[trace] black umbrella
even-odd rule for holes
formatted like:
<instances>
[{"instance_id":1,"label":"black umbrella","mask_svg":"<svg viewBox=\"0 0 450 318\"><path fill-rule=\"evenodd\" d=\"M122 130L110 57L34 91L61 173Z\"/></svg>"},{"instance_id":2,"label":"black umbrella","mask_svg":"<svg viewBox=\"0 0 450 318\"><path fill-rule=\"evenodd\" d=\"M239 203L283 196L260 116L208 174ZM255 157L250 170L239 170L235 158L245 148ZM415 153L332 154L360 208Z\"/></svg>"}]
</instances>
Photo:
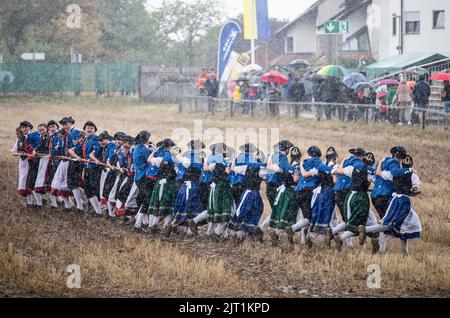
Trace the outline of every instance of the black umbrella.
<instances>
[{"instance_id":1,"label":"black umbrella","mask_svg":"<svg viewBox=\"0 0 450 318\"><path fill-rule=\"evenodd\" d=\"M316 74L312 74L307 77L306 78L307 81L315 82L318 83L316 82L321 82L325 80L325 77L321 76L323 75Z\"/></svg>"},{"instance_id":2,"label":"black umbrella","mask_svg":"<svg viewBox=\"0 0 450 318\"><path fill-rule=\"evenodd\" d=\"M288 66L293 68L298 69L304 68L305 69L309 67L311 65L305 60L301 59L297 59L288 64Z\"/></svg>"},{"instance_id":3,"label":"black umbrella","mask_svg":"<svg viewBox=\"0 0 450 318\"><path fill-rule=\"evenodd\" d=\"M237 82L248 82L251 80L247 77L244 77L243 76L239 77L236 81Z\"/></svg>"}]
</instances>

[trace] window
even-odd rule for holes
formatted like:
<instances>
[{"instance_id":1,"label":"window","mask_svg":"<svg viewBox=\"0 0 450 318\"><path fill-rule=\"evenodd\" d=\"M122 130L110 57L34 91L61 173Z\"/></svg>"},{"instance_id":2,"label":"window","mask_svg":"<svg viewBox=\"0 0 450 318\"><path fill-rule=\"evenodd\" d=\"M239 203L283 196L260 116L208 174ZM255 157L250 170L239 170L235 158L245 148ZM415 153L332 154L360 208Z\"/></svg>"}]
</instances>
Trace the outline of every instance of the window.
<instances>
[{"instance_id":1,"label":"window","mask_svg":"<svg viewBox=\"0 0 450 318\"><path fill-rule=\"evenodd\" d=\"M445 27L445 12L444 10L440 10L438 11L433 11L433 29L444 29Z\"/></svg>"},{"instance_id":2,"label":"window","mask_svg":"<svg viewBox=\"0 0 450 318\"><path fill-rule=\"evenodd\" d=\"M404 16L405 20L405 33L408 34L420 34L420 11L413 11L409 12L405 12Z\"/></svg>"},{"instance_id":3,"label":"window","mask_svg":"<svg viewBox=\"0 0 450 318\"><path fill-rule=\"evenodd\" d=\"M394 16L392 22L393 20L393 24L392 35L395 36L397 35L397 16Z\"/></svg>"},{"instance_id":4,"label":"window","mask_svg":"<svg viewBox=\"0 0 450 318\"><path fill-rule=\"evenodd\" d=\"M287 37L286 40L286 53L290 53L294 51L294 41L293 37Z\"/></svg>"}]
</instances>

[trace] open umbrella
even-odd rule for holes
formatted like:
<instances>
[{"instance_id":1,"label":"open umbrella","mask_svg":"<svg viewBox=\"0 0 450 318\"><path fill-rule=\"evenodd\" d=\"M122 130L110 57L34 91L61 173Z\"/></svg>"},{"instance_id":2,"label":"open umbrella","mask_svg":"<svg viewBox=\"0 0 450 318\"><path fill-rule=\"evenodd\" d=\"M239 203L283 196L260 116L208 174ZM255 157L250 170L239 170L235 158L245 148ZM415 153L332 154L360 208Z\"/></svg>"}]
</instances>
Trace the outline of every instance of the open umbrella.
<instances>
[{"instance_id":1,"label":"open umbrella","mask_svg":"<svg viewBox=\"0 0 450 318\"><path fill-rule=\"evenodd\" d=\"M259 65L255 64L251 64L246 66L242 69L242 73L246 73L257 72L261 71L263 68Z\"/></svg>"},{"instance_id":2,"label":"open umbrella","mask_svg":"<svg viewBox=\"0 0 450 318\"><path fill-rule=\"evenodd\" d=\"M276 83L282 85L286 85L288 82L288 78L276 71L271 71L266 73L261 76L261 81L271 83Z\"/></svg>"},{"instance_id":3,"label":"open umbrella","mask_svg":"<svg viewBox=\"0 0 450 318\"><path fill-rule=\"evenodd\" d=\"M297 59L288 64L288 68L289 67L296 69L305 69L309 67L311 65L305 60L301 59Z\"/></svg>"},{"instance_id":4,"label":"open umbrella","mask_svg":"<svg viewBox=\"0 0 450 318\"><path fill-rule=\"evenodd\" d=\"M432 75L429 79L435 81L450 81L450 75L449 73L445 73L441 72L440 73L436 73Z\"/></svg>"},{"instance_id":5,"label":"open umbrella","mask_svg":"<svg viewBox=\"0 0 450 318\"><path fill-rule=\"evenodd\" d=\"M335 65L327 65L319 70L318 73L319 74L326 77L335 77L342 78L348 75L349 74L348 70L341 66Z\"/></svg>"},{"instance_id":6,"label":"open umbrella","mask_svg":"<svg viewBox=\"0 0 450 318\"><path fill-rule=\"evenodd\" d=\"M322 75L316 74L312 74L308 76L304 79L311 82L321 82L325 80L325 79Z\"/></svg>"},{"instance_id":7,"label":"open umbrella","mask_svg":"<svg viewBox=\"0 0 450 318\"><path fill-rule=\"evenodd\" d=\"M390 85L399 86L399 82L397 80L391 79L385 79L380 81L379 81L377 85L377 86Z\"/></svg>"},{"instance_id":8,"label":"open umbrella","mask_svg":"<svg viewBox=\"0 0 450 318\"><path fill-rule=\"evenodd\" d=\"M250 80L250 78L244 76L240 76L236 81L237 82L249 82Z\"/></svg>"},{"instance_id":9,"label":"open umbrella","mask_svg":"<svg viewBox=\"0 0 450 318\"><path fill-rule=\"evenodd\" d=\"M351 89L355 91L362 91L366 89L366 88L370 89L374 89L375 88L373 84L368 82L360 82L362 83L357 83L352 86Z\"/></svg>"},{"instance_id":10,"label":"open umbrella","mask_svg":"<svg viewBox=\"0 0 450 318\"><path fill-rule=\"evenodd\" d=\"M358 83L362 83L367 82L367 78L363 75L360 73L352 73L344 77L343 82L346 86L350 88L354 85Z\"/></svg>"},{"instance_id":11,"label":"open umbrella","mask_svg":"<svg viewBox=\"0 0 450 318\"><path fill-rule=\"evenodd\" d=\"M408 85L410 89L414 89L416 85L416 82L411 80L412 81L408 81L407 84Z\"/></svg>"}]
</instances>

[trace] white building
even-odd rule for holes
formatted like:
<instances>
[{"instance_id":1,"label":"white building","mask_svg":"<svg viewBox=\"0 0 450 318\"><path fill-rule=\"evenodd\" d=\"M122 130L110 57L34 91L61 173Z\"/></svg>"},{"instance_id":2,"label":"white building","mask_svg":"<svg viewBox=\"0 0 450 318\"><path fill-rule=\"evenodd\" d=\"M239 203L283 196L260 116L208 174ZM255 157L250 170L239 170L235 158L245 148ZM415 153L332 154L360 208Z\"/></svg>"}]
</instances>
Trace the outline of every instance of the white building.
<instances>
[{"instance_id":1,"label":"white building","mask_svg":"<svg viewBox=\"0 0 450 318\"><path fill-rule=\"evenodd\" d=\"M355 58L369 55L378 61L389 57L401 54L418 53L439 53L449 56L450 52L450 0L318 0L300 16L279 30L277 34L285 39L285 54L313 53L319 56L323 55L330 61L336 60L336 55ZM338 36L324 34L324 23L328 20L349 20L349 33Z\"/></svg>"}]
</instances>

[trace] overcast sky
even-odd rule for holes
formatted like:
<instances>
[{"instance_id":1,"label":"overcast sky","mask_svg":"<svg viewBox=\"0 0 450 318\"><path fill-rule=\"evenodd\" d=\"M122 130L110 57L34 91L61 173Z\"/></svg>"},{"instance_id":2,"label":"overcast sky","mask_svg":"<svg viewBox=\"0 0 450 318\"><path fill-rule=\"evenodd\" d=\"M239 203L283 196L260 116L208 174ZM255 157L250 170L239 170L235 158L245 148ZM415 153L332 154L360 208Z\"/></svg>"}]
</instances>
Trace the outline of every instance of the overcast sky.
<instances>
[{"instance_id":1,"label":"overcast sky","mask_svg":"<svg viewBox=\"0 0 450 318\"><path fill-rule=\"evenodd\" d=\"M269 4L269 16L274 18L285 19L291 20L295 18L305 11L310 5L317 0L268 0ZM243 12L243 0L222 0L226 5L229 9L227 10L230 16L235 16ZM148 0L149 7L157 7L161 4L163 0ZM197 0L184 0L187 2L194 2Z\"/></svg>"}]
</instances>

